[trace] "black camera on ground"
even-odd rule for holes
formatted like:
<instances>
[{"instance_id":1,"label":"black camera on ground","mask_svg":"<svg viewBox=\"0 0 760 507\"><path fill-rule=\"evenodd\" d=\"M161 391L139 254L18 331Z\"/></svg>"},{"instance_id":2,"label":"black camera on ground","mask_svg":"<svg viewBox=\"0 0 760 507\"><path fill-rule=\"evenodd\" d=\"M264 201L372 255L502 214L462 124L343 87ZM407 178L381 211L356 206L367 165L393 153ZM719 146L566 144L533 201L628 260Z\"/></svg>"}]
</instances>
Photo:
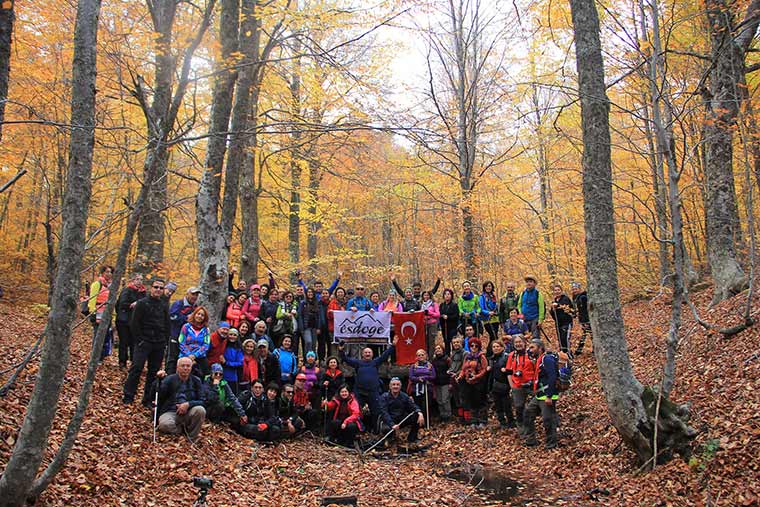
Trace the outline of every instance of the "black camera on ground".
<instances>
[{"instance_id":1,"label":"black camera on ground","mask_svg":"<svg viewBox=\"0 0 760 507\"><path fill-rule=\"evenodd\" d=\"M203 490L208 490L213 488L213 480L209 478L200 477L193 478L193 487Z\"/></svg>"}]
</instances>

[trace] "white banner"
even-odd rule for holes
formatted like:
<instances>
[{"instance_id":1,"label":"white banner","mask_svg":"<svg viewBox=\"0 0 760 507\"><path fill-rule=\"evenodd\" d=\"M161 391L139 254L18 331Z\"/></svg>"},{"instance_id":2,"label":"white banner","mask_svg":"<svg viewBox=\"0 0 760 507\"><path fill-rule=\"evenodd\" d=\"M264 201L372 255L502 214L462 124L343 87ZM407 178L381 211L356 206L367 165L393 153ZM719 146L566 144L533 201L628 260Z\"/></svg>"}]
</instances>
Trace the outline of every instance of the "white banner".
<instances>
[{"instance_id":1,"label":"white banner","mask_svg":"<svg viewBox=\"0 0 760 507\"><path fill-rule=\"evenodd\" d=\"M378 311L374 312L366 311L334 311L334 342L336 343L342 340L351 343L376 344L390 344L391 313Z\"/></svg>"}]
</instances>

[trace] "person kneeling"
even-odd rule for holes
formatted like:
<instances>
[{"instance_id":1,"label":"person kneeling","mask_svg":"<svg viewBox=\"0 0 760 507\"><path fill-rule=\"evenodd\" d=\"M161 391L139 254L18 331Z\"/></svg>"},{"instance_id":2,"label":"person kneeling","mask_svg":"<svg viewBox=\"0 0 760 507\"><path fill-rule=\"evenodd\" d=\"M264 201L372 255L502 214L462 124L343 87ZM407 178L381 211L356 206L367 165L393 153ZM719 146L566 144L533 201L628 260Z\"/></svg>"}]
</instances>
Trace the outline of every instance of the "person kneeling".
<instances>
[{"instance_id":1,"label":"person kneeling","mask_svg":"<svg viewBox=\"0 0 760 507\"><path fill-rule=\"evenodd\" d=\"M389 388L389 392L384 393L380 398L381 426L381 431L385 433L393 429L398 437L401 428L409 426L410 430L407 439L408 443L413 443L417 441L418 429L426 423L422 412L411 397L401 391L401 381L396 377L390 380ZM412 414L417 414L416 419Z\"/></svg>"},{"instance_id":2,"label":"person kneeling","mask_svg":"<svg viewBox=\"0 0 760 507\"><path fill-rule=\"evenodd\" d=\"M242 436L262 442L272 442L279 438L281 431L281 422L279 416L279 386L275 383L270 384L264 395L264 387L261 381L257 380L251 384L251 389L241 394L239 400L248 418L248 423L235 429Z\"/></svg>"},{"instance_id":3,"label":"person kneeling","mask_svg":"<svg viewBox=\"0 0 760 507\"><path fill-rule=\"evenodd\" d=\"M207 409L207 416L210 421L215 422L220 422L224 421L230 423L233 427L237 425L246 425L248 419L240 403L228 382L223 379L224 370L220 363L215 363L211 365L211 375L207 376L204 383L204 388L206 389Z\"/></svg>"},{"instance_id":4,"label":"person kneeling","mask_svg":"<svg viewBox=\"0 0 760 507\"><path fill-rule=\"evenodd\" d=\"M358 403L350 391L347 385L343 384L339 389L333 400L322 402L329 419L327 429L328 441L337 443L345 447L351 447L358 433L364 430L361 420L361 410Z\"/></svg>"},{"instance_id":5,"label":"person kneeling","mask_svg":"<svg viewBox=\"0 0 760 507\"><path fill-rule=\"evenodd\" d=\"M166 372L162 370L156 374L159 380L159 406L158 431L169 434L185 434L192 443L198 436L207 413L204 407L205 397L202 381L197 377L191 374L193 363L189 356L178 359L176 373L167 376Z\"/></svg>"}]
</instances>

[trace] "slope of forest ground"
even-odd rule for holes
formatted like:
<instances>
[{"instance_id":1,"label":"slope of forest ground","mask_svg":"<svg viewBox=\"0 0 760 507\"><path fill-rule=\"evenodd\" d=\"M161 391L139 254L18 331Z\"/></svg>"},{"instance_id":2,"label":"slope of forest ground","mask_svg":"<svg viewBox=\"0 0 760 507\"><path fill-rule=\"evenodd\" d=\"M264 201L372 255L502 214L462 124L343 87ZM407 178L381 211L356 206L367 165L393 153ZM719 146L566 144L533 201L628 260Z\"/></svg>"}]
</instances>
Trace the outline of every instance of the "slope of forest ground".
<instances>
[{"instance_id":1,"label":"slope of forest ground","mask_svg":"<svg viewBox=\"0 0 760 507\"><path fill-rule=\"evenodd\" d=\"M560 401L562 447L554 451L522 447L512 431L497 429L493 420L486 430L465 430L452 423L423 432L423 445L431 444L427 451L405 458L363 458L353 453L329 447L310 437L269 447L247 441L218 426L205 426L195 449L182 439L162 436L152 445L150 413L137 404L124 410L120 402L124 374L112 355L100 369L89 413L67 465L37 504L50 506L123 505L192 505L196 492L191 483L192 476L205 475L216 481L209 497L210 505L241 506L318 506L323 496L356 494L362 506L548 505L727 506L760 506L760 384L760 324L728 340L700 328L686 315L673 400L691 402L692 424L699 431L691 464L678 459L639 475L633 454L625 448L608 418L594 359L585 354L577 361L573 388ZM649 384L659 381L670 309L665 299L630 303L624 307L630 353L639 380ZM33 305L0 303L0 371L6 380L9 369L20 361L44 325L44 316L33 317ZM31 391L38 363L33 361L7 396L0 399L0 467L7 462ZM520 484L515 496L501 503L480 496L474 485L447 478L447 472L465 463L491 465ZM90 343L89 324L85 324L75 337L58 420L51 435L54 446L61 440L82 379ZM742 295L707 312L706 308L712 294L703 291L694 298L705 319L724 327L740 322L746 298ZM760 312L760 298L755 298L752 312Z\"/></svg>"}]
</instances>

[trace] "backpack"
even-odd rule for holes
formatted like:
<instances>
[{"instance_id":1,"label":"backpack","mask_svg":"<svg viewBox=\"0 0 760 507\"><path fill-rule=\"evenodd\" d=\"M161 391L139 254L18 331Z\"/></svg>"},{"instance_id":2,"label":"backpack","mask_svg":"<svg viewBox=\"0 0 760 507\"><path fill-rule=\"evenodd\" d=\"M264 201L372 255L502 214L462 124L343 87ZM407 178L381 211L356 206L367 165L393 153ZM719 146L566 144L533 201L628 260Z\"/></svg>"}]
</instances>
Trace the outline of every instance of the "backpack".
<instances>
[{"instance_id":1,"label":"backpack","mask_svg":"<svg viewBox=\"0 0 760 507\"><path fill-rule=\"evenodd\" d=\"M565 359L562 359L559 354L552 352L545 353L551 355L555 358L556 375L557 375L556 387L559 392L564 392L570 389L572 382L571 383L572 375L572 363L570 359L566 354L562 353ZM560 367L560 363L564 364Z\"/></svg>"},{"instance_id":2,"label":"backpack","mask_svg":"<svg viewBox=\"0 0 760 507\"><path fill-rule=\"evenodd\" d=\"M80 309L79 307L80 313L84 316L89 316L90 312L89 311L89 303L90 299L89 295L90 291L90 285L85 283L85 294L82 298L80 302Z\"/></svg>"}]
</instances>

